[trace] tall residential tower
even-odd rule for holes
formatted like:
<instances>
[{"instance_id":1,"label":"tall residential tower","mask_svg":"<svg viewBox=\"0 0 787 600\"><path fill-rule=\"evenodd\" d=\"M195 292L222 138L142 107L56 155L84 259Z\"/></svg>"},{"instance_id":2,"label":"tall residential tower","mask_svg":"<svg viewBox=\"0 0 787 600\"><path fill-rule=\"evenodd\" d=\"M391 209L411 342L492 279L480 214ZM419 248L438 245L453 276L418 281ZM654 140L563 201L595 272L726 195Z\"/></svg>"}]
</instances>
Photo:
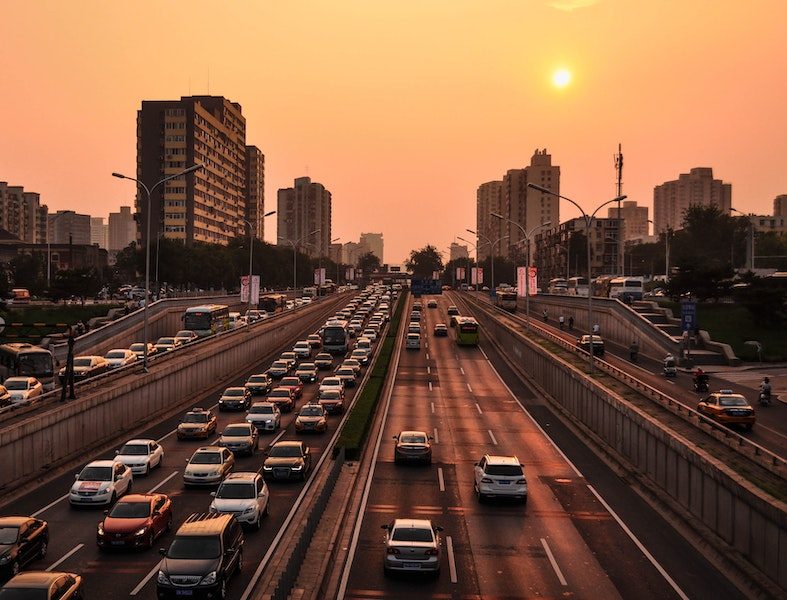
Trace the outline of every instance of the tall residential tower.
<instances>
[{"instance_id":1,"label":"tall residential tower","mask_svg":"<svg viewBox=\"0 0 787 600\"><path fill-rule=\"evenodd\" d=\"M328 256L331 238L331 193L321 183L313 182L308 176L294 179L294 187L279 189L277 196L277 245L297 244L301 251L313 257Z\"/></svg>"}]
</instances>

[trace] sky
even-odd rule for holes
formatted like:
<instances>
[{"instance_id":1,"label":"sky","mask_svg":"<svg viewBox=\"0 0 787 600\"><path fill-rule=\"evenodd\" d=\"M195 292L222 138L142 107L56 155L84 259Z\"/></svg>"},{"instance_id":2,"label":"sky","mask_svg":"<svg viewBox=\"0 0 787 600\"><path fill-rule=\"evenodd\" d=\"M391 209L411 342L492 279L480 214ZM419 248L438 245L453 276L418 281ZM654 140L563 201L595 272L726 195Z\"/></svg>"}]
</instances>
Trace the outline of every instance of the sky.
<instances>
[{"instance_id":1,"label":"sky","mask_svg":"<svg viewBox=\"0 0 787 600\"><path fill-rule=\"evenodd\" d=\"M614 157L620 142L624 154L623 193L652 209L653 187L699 166L712 167L715 177L731 183L735 209L771 215L775 196L787 193L787 54L784 44L787 2L781 0L397 0L202 1L2 0L3 50L0 54L0 179L38 193L51 212L67 209L102 217L134 202L133 184L110 177L114 170L134 175L136 160L136 112L143 101L211 93L240 103L247 122L247 141L266 153L265 210L276 209L276 191L304 175L327 186L333 197L332 236L355 242L361 232L383 232L386 263L400 263L415 249L431 243L445 252L452 241L475 227L477 186L528 164L535 149L546 148L561 171L561 192L589 211L616 195ZM560 68L571 74L567 86L557 87L552 78ZM572 205L561 201L561 222L578 214ZM275 241L275 217L266 220L266 239Z\"/></svg>"}]
</instances>

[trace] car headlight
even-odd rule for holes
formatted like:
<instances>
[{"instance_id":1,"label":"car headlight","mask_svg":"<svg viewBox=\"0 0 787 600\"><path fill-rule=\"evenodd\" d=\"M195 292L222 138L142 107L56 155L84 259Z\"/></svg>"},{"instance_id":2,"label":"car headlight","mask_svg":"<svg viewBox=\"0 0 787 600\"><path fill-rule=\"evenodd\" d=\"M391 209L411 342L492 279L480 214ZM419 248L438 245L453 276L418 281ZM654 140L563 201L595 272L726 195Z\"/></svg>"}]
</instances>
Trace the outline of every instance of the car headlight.
<instances>
[{"instance_id":1,"label":"car headlight","mask_svg":"<svg viewBox=\"0 0 787 600\"><path fill-rule=\"evenodd\" d=\"M168 576L161 570L159 570L158 572L157 579L157 583L167 585L171 583L170 582Z\"/></svg>"},{"instance_id":2,"label":"car headlight","mask_svg":"<svg viewBox=\"0 0 787 600\"><path fill-rule=\"evenodd\" d=\"M209 508L209 512L215 514L215 513L219 513L219 511L214 504L211 504Z\"/></svg>"},{"instance_id":3,"label":"car headlight","mask_svg":"<svg viewBox=\"0 0 787 600\"><path fill-rule=\"evenodd\" d=\"M212 471L211 470L210 475L218 475L222 472L221 471L220 469L216 469Z\"/></svg>"},{"instance_id":4,"label":"car headlight","mask_svg":"<svg viewBox=\"0 0 787 600\"><path fill-rule=\"evenodd\" d=\"M98 528L98 535L103 536L104 534L103 523L99 523Z\"/></svg>"},{"instance_id":5,"label":"car headlight","mask_svg":"<svg viewBox=\"0 0 787 600\"><path fill-rule=\"evenodd\" d=\"M294 471L297 471L302 470L303 466L304 465L296 465L298 466L293 466L290 468Z\"/></svg>"},{"instance_id":6,"label":"car headlight","mask_svg":"<svg viewBox=\"0 0 787 600\"><path fill-rule=\"evenodd\" d=\"M200 585L210 585L215 584L217 578L216 575L216 571L213 571L208 574L201 580Z\"/></svg>"},{"instance_id":7,"label":"car headlight","mask_svg":"<svg viewBox=\"0 0 787 600\"><path fill-rule=\"evenodd\" d=\"M253 511L254 513L255 508L253 506L248 508L243 511L243 514L251 514Z\"/></svg>"},{"instance_id":8,"label":"car headlight","mask_svg":"<svg viewBox=\"0 0 787 600\"><path fill-rule=\"evenodd\" d=\"M147 531L147 527L143 527L136 531L134 535L136 536L140 536L144 535Z\"/></svg>"},{"instance_id":9,"label":"car headlight","mask_svg":"<svg viewBox=\"0 0 787 600\"><path fill-rule=\"evenodd\" d=\"M263 465L263 470L266 471L272 471L273 469L273 467L265 465Z\"/></svg>"}]
</instances>

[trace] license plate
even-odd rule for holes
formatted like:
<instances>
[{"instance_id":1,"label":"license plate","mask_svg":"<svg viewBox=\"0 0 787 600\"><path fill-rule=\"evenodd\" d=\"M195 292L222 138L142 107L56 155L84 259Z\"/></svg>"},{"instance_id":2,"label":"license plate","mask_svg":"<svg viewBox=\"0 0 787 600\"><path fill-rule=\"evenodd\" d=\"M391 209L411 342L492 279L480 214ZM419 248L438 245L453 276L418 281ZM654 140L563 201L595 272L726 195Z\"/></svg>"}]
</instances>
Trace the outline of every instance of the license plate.
<instances>
[{"instance_id":1,"label":"license plate","mask_svg":"<svg viewBox=\"0 0 787 600\"><path fill-rule=\"evenodd\" d=\"M187 589L177 589L175 595L178 596L192 596L193 594L193 590Z\"/></svg>"},{"instance_id":2,"label":"license plate","mask_svg":"<svg viewBox=\"0 0 787 600\"><path fill-rule=\"evenodd\" d=\"M121 540L119 541L112 540L111 543L113 545L123 545L124 543L125 542Z\"/></svg>"},{"instance_id":3,"label":"license plate","mask_svg":"<svg viewBox=\"0 0 787 600\"><path fill-rule=\"evenodd\" d=\"M498 483L501 485L509 485L510 483L510 481L499 481Z\"/></svg>"},{"instance_id":4,"label":"license plate","mask_svg":"<svg viewBox=\"0 0 787 600\"><path fill-rule=\"evenodd\" d=\"M414 562L406 562L402 564L404 568L411 568L420 569L421 567L420 563Z\"/></svg>"}]
</instances>

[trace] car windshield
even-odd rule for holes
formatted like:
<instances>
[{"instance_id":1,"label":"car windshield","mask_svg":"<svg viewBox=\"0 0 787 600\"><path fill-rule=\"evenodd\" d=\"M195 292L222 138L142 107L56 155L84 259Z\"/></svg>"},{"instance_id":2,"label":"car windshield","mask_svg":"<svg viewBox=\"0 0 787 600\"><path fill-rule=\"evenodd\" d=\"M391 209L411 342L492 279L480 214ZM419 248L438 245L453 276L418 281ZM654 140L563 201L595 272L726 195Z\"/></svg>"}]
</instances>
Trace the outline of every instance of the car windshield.
<instances>
[{"instance_id":1,"label":"car windshield","mask_svg":"<svg viewBox=\"0 0 787 600\"><path fill-rule=\"evenodd\" d=\"M290 390L281 388L276 388L269 393L269 397L274 398L279 398L283 397L290 398Z\"/></svg>"},{"instance_id":2,"label":"car windshield","mask_svg":"<svg viewBox=\"0 0 787 600\"><path fill-rule=\"evenodd\" d=\"M285 352L280 355L280 359L287 360L295 360L296 358L295 353L293 352Z\"/></svg>"},{"instance_id":3,"label":"car windshield","mask_svg":"<svg viewBox=\"0 0 787 600\"><path fill-rule=\"evenodd\" d=\"M4 384L7 390L11 391L16 390L28 390L28 381L25 379L18 379L14 380L9 378Z\"/></svg>"},{"instance_id":4,"label":"car windshield","mask_svg":"<svg viewBox=\"0 0 787 600\"><path fill-rule=\"evenodd\" d=\"M426 438L424 435L404 434L400 436L399 441L400 443L419 444L423 444L426 442Z\"/></svg>"},{"instance_id":5,"label":"car windshield","mask_svg":"<svg viewBox=\"0 0 787 600\"><path fill-rule=\"evenodd\" d=\"M144 343L135 343L131 345L129 349L134 352L140 351L138 352L140 352L144 351L144 347L145 347Z\"/></svg>"},{"instance_id":6,"label":"car windshield","mask_svg":"<svg viewBox=\"0 0 787 600\"><path fill-rule=\"evenodd\" d=\"M521 466L516 465L487 465L484 472L489 475L504 476L522 476L523 474Z\"/></svg>"},{"instance_id":7,"label":"car windshield","mask_svg":"<svg viewBox=\"0 0 787 600\"><path fill-rule=\"evenodd\" d=\"M223 396L242 396L245 394L245 390L242 388L229 388L224 392Z\"/></svg>"},{"instance_id":8,"label":"car windshield","mask_svg":"<svg viewBox=\"0 0 787 600\"><path fill-rule=\"evenodd\" d=\"M21 375L40 376L51 376L53 372L53 362L51 354L46 351L32 352L24 353L19 356L19 369L18 373Z\"/></svg>"},{"instance_id":9,"label":"car windshield","mask_svg":"<svg viewBox=\"0 0 787 600\"><path fill-rule=\"evenodd\" d=\"M234 427L228 427L223 431L223 436L228 437L235 437L250 436L250 430L248 426L236 426Z\"/></svg>"},{"instance_id":10,"label":"car windshield","mask_svg":"<svg viewBox=\"0 0 787 600\"><path fill-rule=\"evenodd\" d=\"M264 383L268 380L267 379L264 375L253 375L248 379L247 383L253 384L256 383Z\"/></svg>"},{"instance_id":11,"label":"car windshield","mask_svg":"<svg viewBox=\"0 0 787 600\"><path fill-rule=\"evenodd\" d=\"M112 481L112 467L104 467L88 466L83 469L78 478L81 481Z\"/></svg>"},{"instance_id":12,"label":"car windshield","mask_svg":"<svg viewBox=\"0 0 787 600\"><path fill-rule=\"evenodd\" d=\"M74 359L73 363L75 367L87 367L91 366L92 362L92 358L80 358L78 357Z\"/></svg>"},{"instance_id":13,"label":"car windshield","mask_svg":"<svg viewBox=\"0 0 787 600\"><path fill-rule=\"evenodd\" d=\"M351 354L351 356L364 357L367 355L366 351L362 349L355 349Z\"/></svg>"},{"instance_id":14,"label":"car windshield","mask_svg":"<svg viewBox=\"0 0 787 600\"><path fill-rule=\"evenodd\" d=\"M208 413L187 413L182 421L185 423L208 423Z\"/></svg>"},{"instance_id":15,"label":"car windshield","mask_svg":"<svg viewBox=\"0 0 787 600\"><path fill-rule=\"evenodd\" d=\"M124 455L148 455L148 446L141 444L125 444L120 450L117 454Z\"/></svg>"},{"instance_id":16,"label":"car windshield","mask_svg":"<svg viewBox=\"0 0 787 600\"><path fill-rule=\"evenodd\" d=\"M326 390L322 393L321 398L330 400L333 399L339 399L340 397L340 392L336 389L330 389Z\"/></svg>"},{"instance_id":17,"label":"car windshield","mask_svg":"<svg viewBox=\"0 0 787 600\"><path fill-rule=\"evenodd\" d=\"M269 456L274 457L301 457L302 455L301 450L299 446L288 446L290 445L282 446L277 445L272 447L270 451Z\"/></svg>"},{"instance_id":18,"label":"car windshield","mask_svg":"<svg viewBox=\"0 0 787 600\"><path fill-rule=\"evenodd\" d=\"M172 345L175 343L175 339L171 337L163 337L159 339L157 343L159 344L166 345Z\"/></svg>"},{"instance_id":19,"label":"car windshield","mask_svg":"<svg viewBox=\"0 0 787 600\"><path fill-rule=\"evenodd\" d=\"M301 371L310 371L315 369L315 364L313 363L304 363L299 366L298 370Z\"/></svg>"},{"instance_id":20,"label":"car windshield","mask_svg":"<svg viewBox=\"0 0 787 600\"><path fill-rule=\"evenodd\" d=\"M749 406L745 398L738 396L721 396L719 399L719 404L722 406Z\"/></svg>"},{"instance_id":21,"label":"car windshield","mask_svg":"<svg viewBox=\"0 0 787 600\"><path fill-rule=\"evenodd\" d=\"M191 464L221 464L220 453L218 452L196 452L192 457L190 461Z\"/></svg>"},{"instance_id":22,"label":"car windshield","mask_svg":"<svg viewBox=\"0 0 787 600\"><path fill-rule=\"evenodd\" d=\"M4 588L0 590L0 600L46 600L49 598L47 589L21 588Z\"/></svg>"},{"instance_id":23,"label":"car windshield","mask_svg":"<svg viewBox=\"0 0 787 600\"><path fill-rule=\"evenodd\" d=\"M326 387L339 387L341 386L341 382L338 377L329 377L331 378L326 378L322 380L322 385Z\"/></svg>"},{"instance_id":24,"label":"car windshield","mask_svg":"<svg viewBox=\"0 0 787 600\"><path fill-rule=\"evenodd\" d=\"M304 350L309 348L309 345L307 341L301 341L296 343L294 347L298 349Z\"/></svg>"},{"instance_id":25,"label":"car windshield","mask_svg":"<svg viewBox=\"0 0 787 600\"><path fill-rule=\"evenodd\" d=\"M178 331L175 337L181 337L190 338L195 336L195 333L190 330L180 330L182 331Z\"/></svg>"},{"instance_id":26,"label":"car windshield","mask_svg":"<svg viewBox=\"0 0 787 600\"><path fill-rule=\"evenodd\" d=\"M395 541L412 542L432 542L433 540L432 530L428 529L405 527L395 528L391 538Z\"/></svg>"},{"instance_id":27,"label":"car windshield","mask_svg":"<svg viewBox=\"0 0 787 600\"><path fill-rule=\"evenodd\" d=\"M288 365L285 361L275 361L271 366L272 369L287 369Z\"/></svg>"},{"instance_id":28,"label":"car windshield","mask_svg":"<svg viewBox=\"0 0 787 600\"><path fill-rule=\"evenodd\" d=\"M169 548L167 554L167 558L174 559L211 559L220 557L221 553L221 548L219 536L176 536Z\"/></svg>"},{"instance_id":29,"label":"car windshield","mask_svg":"<svg viewBox=\"0 0 787 600\"><path fill-rule=\"evenodd\" d=\"M331 361L333 360L331 355L326 353L321 353L317 355L316 360L324 360Z\"/></svg>"},{"instance_id":30,"label":"car windshield","mask_svg":"<svg viewBox=\"0 0 787 600\"><path fill-rule=\"evenodd\" d=\"M112 351L108 353L105 357L105 358L110 359L122 359L126 357L125 351L121 350L117 350L119 351Z\"/></svg>"},{"instance_id":31,"label":"car windshield","mask_svg":"<svg viewBox=\"0 0 787 600\"><path fill-rule=\"evenodd\" d=\"M255 484L251 483L244 483L224 482L219 488L216 494L216 498L223 499L250 499L255 498L256 494Z\"/></svg>"},{"instance_id":32,"label":"car windshield","mask_svg":"<svg viewBox=\"0 0 787 600\"><path fill-rule=\"evenodd\" d=\"M321 408L317 406L306 406L301 409L300 414L302 416L322 416L323 412Z\"/></svg>"},{"instance_id":33,"label":"car windshield","mask_svg":"<svg viewBox=\"0 0 787 600\"><path fill-rule=\"evenodd\" d=\"M249 412L251 414L273 414L274 410L273 406L252 406Z\"/></svg>"},{"instance_id":34,"label":"car windshield","mask_svg":"<svg viewBox=\"0 0 787 600\"><path fill-rule=\"evenodd\" d=\"M282 386L299 386L300 384L300 380L296 377L284 377L286 378L282 378L281 383Z\"/></svg>"},{"instance_id":35,"label":"car windshield","mask_svg":"<svg viewBox=\"0 0 787 600\"><path fill-rule=\"evenodd\" d=\"M150 502L118 502L110 511L108 515L109 517L118 518L144 518L150 516Z\"/></svg>"},{"instance_id":36,"label":"car windshield","mask_svg":"<svg viewBox=\"0 0 787 600\"><path fill-rule=\"evenodd\" d=\"M0 545L12 544L16 542L17 540L19 528L17 527L0 527Z\"/></svg>"},{"instance_id":37,"label":"car windshield","mask_svg":"<svg viewBox=\"0 0 787 600\"><path fill-rule=\"evenodd\" d=\"M350 367L345 367L337 370L337 375L344 376L353 376L354 378L354 370Z\"/></svg>"}]
</instances>

